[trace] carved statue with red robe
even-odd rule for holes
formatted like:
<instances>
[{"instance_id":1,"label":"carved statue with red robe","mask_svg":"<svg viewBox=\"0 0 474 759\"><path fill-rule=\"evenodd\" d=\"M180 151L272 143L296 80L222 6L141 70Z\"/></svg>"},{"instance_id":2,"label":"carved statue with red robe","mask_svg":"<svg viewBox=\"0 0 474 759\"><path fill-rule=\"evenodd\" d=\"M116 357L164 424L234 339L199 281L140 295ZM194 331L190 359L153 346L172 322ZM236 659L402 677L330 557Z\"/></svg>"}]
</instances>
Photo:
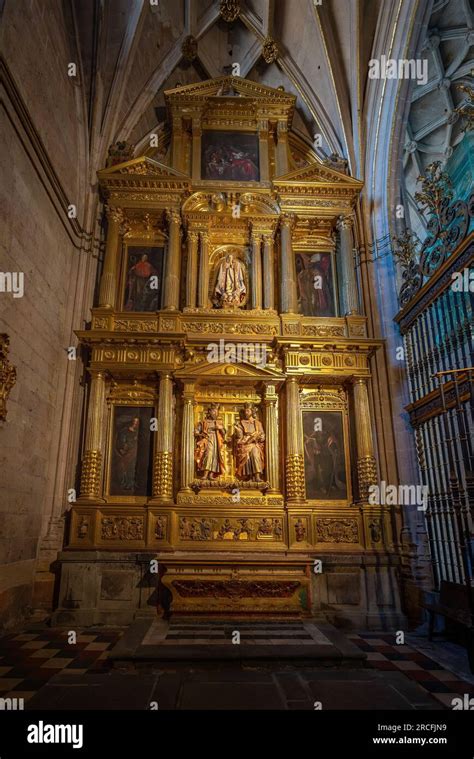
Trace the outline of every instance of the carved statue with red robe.
<instances>
[{"instance_id":1,"label":"carved statue with red robe","mask_svg":"<svg viewBox=\"0 0 474 759\"><path fill-rule=\"evenodd\" d=\"M235 425L234 432L234 444L235 470L236 476L240 479L247 479L261 481L263 472L265 467L265 461L264 446L265 436L262 424L256 417L255 407L250 403L246 403L241 413L239 422Z\"/></svg>"},{"instance_id":2,"label":"carved statue with red robe","mask_svg":"<svg viewBox=\"0 0 474 759\"><path fill-rule=\"evenodd\" d=\"M225 436L225 429L222 420L218 415L219 407L213 403L207 410L205 419L196 426L195 431L196 444L195 447L195 462L199 475L206 479L216 478L225 473L224 453L223 449Z\"/></svg>"}]
</instances>

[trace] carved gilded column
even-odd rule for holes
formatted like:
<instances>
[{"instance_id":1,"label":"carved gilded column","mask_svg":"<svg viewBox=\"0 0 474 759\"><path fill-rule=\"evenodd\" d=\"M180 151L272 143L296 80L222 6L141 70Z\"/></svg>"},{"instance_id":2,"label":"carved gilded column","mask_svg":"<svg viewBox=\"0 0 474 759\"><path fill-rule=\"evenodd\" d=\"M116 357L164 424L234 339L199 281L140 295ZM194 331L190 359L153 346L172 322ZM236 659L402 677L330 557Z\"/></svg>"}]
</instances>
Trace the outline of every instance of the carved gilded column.
<instances>
[{"instance_id":1,"label":"carved gilded column","mask_svg":"<svg viewBox=\"0 0 474 759\"><path fill-rule=\"evenodd\" d=\"M200 256L199 279L198 304L199 308L206 308L208 305L209 279L209 254L208 250L209 244L209 233L205 231L200 233Z\"/></svg>"},{"instance_id":2,"label":"carved gilded column","mask_svg":"<svg viewBox=\"0 0 474 759\"><path fill-rule=\"evenodd\" d=\"M292 232L295 220L293 215L284 215L281 220L281 313L297 313L296 269L295 258L293 254L292 245Z\"/></svg>"},{"instance_id":3,"label":"carved gilded column","mask_svg":"<svg viewBox=\"0 0 474 759\"><path fill-rule=\"evenodd\" d=\"M187 491L191 491L190 484L194 478L194 385L186 383L183 394L183 403L184 401L182 428L181 455L181 489Z\"/></svg>"},{"instance_id":4,"label":"carved gilded column","mask_svg":"<svg viewBox=\"0 0 474 759\"><path fill-rule=\"evenodd\" d=\"M107 213L108 223L106 247L103 270L101 278L99 298L99 306L106 308L115 308L118 269L119 259L119 244L120 226L124 218L123 209L107 207Z\"/></svg>"},{"instance_id":5,"label":"carved gilded column","mask_svg":"<svg viewBox=\"0 0 474 759\"><path fill-rule=\"evenodd\" d=\"M342 306L343 316L358 314L359 310L357 284L353 251L353 239L352 230L353 220L351 215L340 216L336 225L339 233L339 259L341 263L341 289L343 301Z\"/></svg>"},{"instance_id":6,"label":"carved gilded column","mask_svg":"<svg viewBox=\"0 0 474 759\"><path fill-rule=\"evenodd\" d=\"M198 232L190 230L192 231L188 231L187 238L188 258L187 265L186 288L186 299L185 303L187 307L196 307L197 276L198 258L198 247L199 237Z\"/></svg>"},{"instance_id":7,"label":"carved gilded column","mask_svg":"<svg viewBox=\"0 0 474 759\"><path fill-rule=\"evenodd\" d=\"M260 119L258 123L259 148L260 164L260 177L261 181L268 181L269 179L268 143L269 132L268 131L268 119Z\"/></svg>"},{"instance_id":8,"label":"carved gilded column","mask_svg":"<svg viewBox=\"0 0 474 759\"><path fill-rule=\"evenodd\" d=\"M288 129L286 120L279 120L277 123L277 138L276 161L276 175L281 176L289 172L288 155Z\"/></svg>"},{"instance_id":9,"label":"carved gilded column","mask_svg":"<svg viewBox=\"0 0 474 759\"><path fill-rule=\"evenodd\" d=\"M368 393L367 380L363 378L358 378L354 380L354 401L356 425L357 455L357 467L360 499L367 502L368 496L368 490L370 486L377 483L377 473L376 460L374 454L374 450Z\"/></svg>"},{"instance_id":10,"label":"carved gilded column","mask_svg":"<svg viewBox=\"0 0 474 759\"><path fill-rule=\"evenodd\" d=\"M80 499L101 500L102 458L103 421L105 397L105 374L100 371L91 371L91 379L86 431L85 446L81 468Z\"/></svg>"},{"instance_id":11,"label":"carved gilded column","mask_svg":"<svg viewBox=\"0 0 474 759\"><path fill-rule=\"evenodd\" d=\"M193 116L192 121L192 179L195 181L199 181L201 177L200 175L201 169L201 139L202 135L201 120L199 116Z\"/></svg>"},{"instance_id":12,"label":"carved gilded column","mask_svg":"<svg viewBox=\"0 0 474 759\"><path fill-rule=\"evenodd\" d=\"M265 421L266 427L265 431L266 449L266 479L270 485L270 492L275 492L279 491L279 448L278 425L278 396L274 385L266 385L264 398L265 414Z\"/></svg>"},{"instance_id":13,"label":"carved gilded column","mask_svg":"<svg viewBox=\"0 0 474 759\"><path fill-rule=\"evenodd\" d=\"M287 425L286 476L286 486L287 500L293 502L298 502L305 499L305 481L304 462L303 441L298 382L296 377L289 377L286 382L286 419Z\"/></svg>"},{"instance_id":14,"label":"carved gilded column","mask_svg":"<svg viewBox=\"0 0 474 759\"><path fill-rule=\"evenodd\" d=\"M153 501L168 502L172 500L173 496L173 383L170 374L163 374L160 379L157 424L157 434L153 471Z\"/></svg>"},{"instance_id":15,"label":"carved gilded column","mask_svg":"<svg viewBox=\"0 0 474 759\"><path fill-rule=\"evenodd\" d=\"M171 153L171 166L178 171L183 170L181 165L183 150L183 127L181 115L173 114L172 117L172 130Z\"/></svg>"},{"instance_id":16,"label":"carved gilded column","mask_svg":"<svg viewBox=\"0 0 474 759\"><path fill-rule=\"evenodd\" d=\"M252 308L261 308L262 304L262 277L261 254L261 233L256 232L252 232L251 243L252 241L252 277L251 298Z\"/></svg>"},{"instance_id":17,"label":"carved gilded column","mask_svg":"<svg viewBox=\"0 0 474 759\"><path fill-rule=\"evenodd\" d=\"M263 281L264 285L263 294L263 305L265 309L275 309L274 296L274 281L275 273L274 250L274 242L273 233L263 235Z\"/></svg>"},{"instance_id":18,"label":"carved gilded column","mask_svg":"<svg viewBox=\"0 0 474 759\"><path fill-rule=\"evenodd\" d=\"M169 226L168 248L165 275L164 289L165 293L164 298L164 308L168 310L177 310L179 306L180 263L181 255L181 240L180 231L181 219L178 210L170 210L167 215Z\"/></svg>"}]
</instances>

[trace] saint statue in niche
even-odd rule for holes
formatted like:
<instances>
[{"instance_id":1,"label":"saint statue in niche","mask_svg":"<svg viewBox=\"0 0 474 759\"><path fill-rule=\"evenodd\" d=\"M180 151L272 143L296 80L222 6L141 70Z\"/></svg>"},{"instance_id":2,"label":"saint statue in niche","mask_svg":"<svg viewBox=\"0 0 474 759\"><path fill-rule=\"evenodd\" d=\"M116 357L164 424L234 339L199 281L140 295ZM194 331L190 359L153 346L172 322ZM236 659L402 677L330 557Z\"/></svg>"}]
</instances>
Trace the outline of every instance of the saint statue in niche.
<instances>
[{"instance_id":1,"label":"saint statue in niche","mask_svg":"<svg viewBox=\"0 0 474 759\"><path fill-rule=\"evenodd\" d=\"M246 293L246 288L244 274L244 268L241 262L231 254L228 254L222 261L219 267L214 295L214 305L219 308L232 307L238 307L242 305L244 301Z\"/></svg>"},{"instance_id":2,"label":"saint statue in niche","mask_svg":"<svg viewBox=\"0 0 474 759\"><path fill-rule=\"evenodd\" d=\"M205 419L196 426L195 431L196 444L195 447L195 461L198 473L203 479L214 479L225 473L224 450L225 429L222 419L218 416L219 408L216 404L212 404L207 410Z\"/></svg>"},{"instance_id":3,"label":"saint statue in niche","mask_svg":"<svg viewBox=\"0 0 474 759\"><path fill-rule=\"evenodd\" d=\"M234 444L235 470L236 476L240 479L261 481L263 472L265 467L264 446L265 436L262 424L256 417L256 411L254 406L250 403L246 403L243 409L240 413L240 421L235 425L233 438Z\"/></svg>"}]
</instances>

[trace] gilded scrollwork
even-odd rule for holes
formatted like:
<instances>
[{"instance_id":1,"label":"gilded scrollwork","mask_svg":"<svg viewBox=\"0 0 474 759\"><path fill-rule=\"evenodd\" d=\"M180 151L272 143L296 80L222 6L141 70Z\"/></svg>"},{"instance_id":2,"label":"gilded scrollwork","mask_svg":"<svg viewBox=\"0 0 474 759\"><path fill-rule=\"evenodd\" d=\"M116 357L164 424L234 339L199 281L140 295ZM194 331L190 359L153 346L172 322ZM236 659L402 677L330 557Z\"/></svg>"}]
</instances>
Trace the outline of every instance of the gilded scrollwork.
<instances>
[{"instance_id":1,"label":"gilded scrollwork","mask_svg":"<svg viewBox=\"0 0 474 759\"><path fill-rule=\"evenodd\" d=\"M10 392L16 381L16 368L8 361L9 345L9 336L3 332L0 336L0 421L6 421L7 413L6 405Z\"/></svg>"}]
</instances>

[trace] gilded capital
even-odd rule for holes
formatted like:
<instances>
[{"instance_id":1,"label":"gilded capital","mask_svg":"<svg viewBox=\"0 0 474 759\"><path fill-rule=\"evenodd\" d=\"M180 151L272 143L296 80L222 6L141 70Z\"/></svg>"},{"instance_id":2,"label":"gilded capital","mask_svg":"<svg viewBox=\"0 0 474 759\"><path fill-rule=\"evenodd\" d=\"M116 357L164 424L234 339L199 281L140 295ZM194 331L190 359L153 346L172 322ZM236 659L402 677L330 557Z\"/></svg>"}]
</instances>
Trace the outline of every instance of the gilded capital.
<instances>
[{"instance_id":1,"label":"gilded capital","mask_svg":"<svg viewBox=\"0 0 474 759\"><path fill-rule=\"evenodd\" d=\"M166 211L166 217L168 222L170 226L172 225L176 225L180 226L181 224L181 216L179 210L173 209Z\"/></svg>"},{"instance_id":2,"label":"gilded capital","mask_svg":"<svg viewBox=\"0 0 474 759\"><path fill-rule=\"evenodd\" d=\"M281 226L291 231L294 227L295 226L296 218L294 214L285 214L280 217L280 222Z\"/></svg>"},{"instance_id":3,"label":"gilded capital","mask_svg":"<svg viewBox=\"0 0 474 759\"><path fill-rule=\"evenodd\" d=\"M343 215L339 216L336 225L338 231L345 229L351 230L353 226L353 217L351 213L347 215Z\"/></svg>"},{"instance_id":4,"label":"gilded capital","mask_svg":"<svg viewBox=\"0 0 474 759\"><path fill-rule=\"evenodd\" d=\"M123 209L118 207L112 207L106 204L106 214L108 221L119 225L123 223L125 219L125 215Z\"/></svg>"},{"instance_id":5,"label":"gilded capital","mask_svg":"<svg viewBox=\"0 0 474 759\"><path fill-rule=\"evenodd\" d=\"M187 235L187 239L192 242L195 243L198 241L199 237L199 232L196 230L188 230Z\"/></svg>"}]
</instances>

